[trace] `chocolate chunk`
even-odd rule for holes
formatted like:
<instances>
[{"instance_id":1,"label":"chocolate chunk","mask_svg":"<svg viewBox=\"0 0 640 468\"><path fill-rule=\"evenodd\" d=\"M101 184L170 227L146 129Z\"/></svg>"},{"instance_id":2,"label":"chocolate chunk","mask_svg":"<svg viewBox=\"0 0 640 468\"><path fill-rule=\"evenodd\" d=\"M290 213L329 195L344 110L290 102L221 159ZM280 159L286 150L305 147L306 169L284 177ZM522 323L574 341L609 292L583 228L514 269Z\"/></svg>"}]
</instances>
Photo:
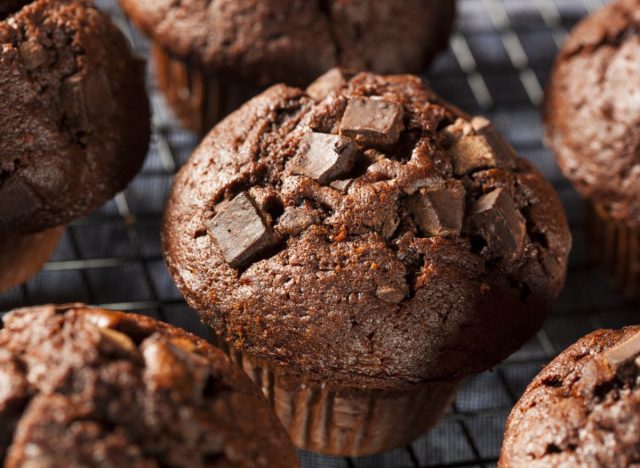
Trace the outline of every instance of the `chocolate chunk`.
<instances>
[{"instance_id":1,"label":"chocolate chunk","mask_svg":"<svg viewBox=\"0 0 640 468\"><path fill-rule=\"evenodd\" d=\"M320 219L319 212L311 208L303 207L292 207L286 209L284 213L280 218L276 227L277 231L283 234L290 235L295 235L301 232L308 227L315 223L319 223Z\"/></svg>"},{"instance_id":2,"label":"chocolate chunk","mask_svg":"<svg viewBox=\"0 0 640 468\"><path fill-rule=\"evenodd\" d=\"M517 208L512 198L504 188L498 188L478 199L472 210L471 220L472 228L486 241L488 250L496 257L508 258L519 254L523 248L526 231L525 219Z\"/></svg>"},{"instance_id":3,"label":"chocolate chunk","mask_svg":"<svg viewBox=\"0 0 640 468\"><path fill-rule=\"evenodd\" d=\"M95 71L87 75L80 73L71 76L65 79L63 83L63 101L65 114L70 125L75 127L86 128L90 125L92 119L111 115L115 109L115 104L107 77L100 71Z\"/></svg>"},{"instance_id":4,"label":"chocolate chunk","mask_svg":"<svg viewBox=\"0 0 640 468\"><path fill-rule=\"evenodd\" d=\"M422 188L409 199L409 207L421 231L427 236L436 236L459 235L461 231L465 212L465 190L461 182L451 179L446 185L441 188L434 189Z\"/></svg>"},{"instance_id":5,"label":"chocolate chunk","mask_svg":"<svg viewBox=\"0 0 640 468\"><path fill-rule=\"evenodd\" d=\"M339 68L335 68L330 70L318 78L312 83L308 87L306 91L308 95L312 97L315 101L320 101L326 98L329 94L338 92L343 88L347 86L348 82L354 75L354 73L344 69Z\"/></svg>"},{"instance_id":6,"label":"chocolate chunk","mask_svg":"<svg viewBox=\"0 0 640 468\"><path fill-rule=\"evenodd\" d=\"M247 192L242 192L223 206L213 219L210 225L210 233L214 236L225 259L232 267L239 268L274 245L277 241L275 234L265 220L266 216L259 208Z\"/></svg>"},{"instance_id":7,"label":"chocolate chunk","mask_svg":"<svg viewBox=\"0 0 640 468\"><path fill-rule=\"evenodd\" d=\"M398 303L402 301L406 296L407 292L407 288L402 289L394 286L382 286L377 288L375 295L380 299L385 302L390 303Z\"/></svg>"},{"instance_id":8,"label":"chocolate chunk","mask_svg":"<svg viewBox=\"0 0 640 468\"><path fill-rule=\"evenodd\" d=\"M640 332L636 333L626 340L605 351L604 356L611 366L615 368L624 363L640 355Z\"/></svg>"},{"instance_id":9,"label":"chocolate chunk","mask_svg":"<svg viewBox=\"0 0 640 468\"><path fill-rule=\"evenodd\" d=\"M404 127L403 122L403 107L399 104L376 98L369 98L359 97L350 99L340 125L340 134L355 139L359 145L383 148L389 147L397 142Z\"/></svg>"},{"instance_id":10,"label":"chocolate chunk","mask_svg":"<svg viewBox=\"0 0 640 468\"><path fill-rule=\"evenodd\" d=\"M24 64L25 68L30 71L34 70L47 62L47 53L45 48L35 40L22 43L19 47L19 52Z\"/></svg>"},{"instance_id":11,"label":"chocolate chunk","mask_svg":"<svg viewBox=\"0 0 640 468\"><path fill-rule=\"evenodd\" d=\"M468 135L453 143L449 150L452 157L454 172L458 177L478 170L496 167L497 163L494 150L486 136L482 135Z\"/></svg>"},{"instance_id":12,"label":"chocolate chunk","mask_svg":"<svg viewBox=\"0 0 640 468\"><path fill-rule=\"evenodd\" d=\"M8 223L17 219L25 219L37 213L44 205L43 201L34 190L22 177L14 174L5 181L0 187L0 198L2 202L0 205L0 223Z\"/></svg>"},{"instance_id":13,"label":"chocolate chunk","mask_svg":"<svg viewBox=\"0 0 640 468\"><path fill-rule=\"evenodd\" d=\"M342 180L338 180L331 182L330 187L331 187L343 193L347 193L349 186L353 183L353 179L344 179Z\"/></svg>"},{"instance_id":14,"label":"chocolate chunk","mask_svg":"<svg viewBox=\"0 0 640 468\"><path fill-rule=\"evenodd\" d=\"M291 173L296 174L305 175L323 184L349 172L353 166L357 155L357 147L351 139L336 135L310 132L306 140L306 145L305 152L294 160L291 167Z\"/></svg>"}]
</instances>

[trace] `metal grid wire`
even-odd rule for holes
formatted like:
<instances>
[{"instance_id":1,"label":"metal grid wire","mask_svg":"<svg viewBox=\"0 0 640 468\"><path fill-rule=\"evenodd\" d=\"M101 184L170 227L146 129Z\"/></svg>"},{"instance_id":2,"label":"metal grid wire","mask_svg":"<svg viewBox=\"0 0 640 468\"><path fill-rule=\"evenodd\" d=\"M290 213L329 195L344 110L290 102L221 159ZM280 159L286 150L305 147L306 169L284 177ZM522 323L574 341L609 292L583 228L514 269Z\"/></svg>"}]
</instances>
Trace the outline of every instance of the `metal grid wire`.
<instances>
[{"instance_id":1,"label":"metal grid wire","mask_svg":"<svg viewBox=\"0 0 640 468\"><path fill-rule=\"evenodd\" d=\"M448 51L436 60L426 77L442 96L470 112L487 115L522 155L534 162L558 190L566 207L574 237L574 246L567 285L551 317L537 336L496 369L467 379L451 410L436 428L409 446L386 454L355 459L322 456L306 452L299 453L304 467L402 467L495 466L501 445L505 420L511 408L528 383L548 360L583 335L597 328L616 327L635 322L637 307L625 302L587 262L583 228L583 204L568 182L559 173L550 154L542 145L539 106L554 58L568 31L581 17L602 6L603 0L459 0L457 26ZM53 258L40 273L25 285L0 295L0 310L41 303L82 301L116 309L145 313L181 326L206 337L208 332L182 300L162 262L159 235L163 207L175 172L186 160L197 144L196 137L180 129L150 83L154 113L152 146L142 172L128 188L96 213L71 224ZM131 28L113 0L97 0L98 5L110 14L129 37L140 54L147 55L147 43Z\"/></svg>"}]
</instances>

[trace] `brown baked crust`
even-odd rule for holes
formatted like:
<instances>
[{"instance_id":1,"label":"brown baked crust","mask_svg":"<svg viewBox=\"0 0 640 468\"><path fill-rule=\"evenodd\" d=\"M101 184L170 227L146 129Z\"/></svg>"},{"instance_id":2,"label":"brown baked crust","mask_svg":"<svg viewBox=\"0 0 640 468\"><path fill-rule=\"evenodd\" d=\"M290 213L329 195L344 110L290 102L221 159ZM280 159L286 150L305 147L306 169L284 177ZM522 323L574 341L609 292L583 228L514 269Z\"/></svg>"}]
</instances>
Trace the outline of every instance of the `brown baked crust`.
<instances>
[{"instance_id":1,"label":"brown baked crust","mask_svg":"<svg viewBox=\"0 0 640 468\"><path fill-rule=\"evenodd\" d=\"M283 81L292 85L305 85L325 71L336 66L387 73L416 72L422 71L437 51L446 48L456 6L454 0L408 0L401 2L390 0L358 0L346 2L339 0L301 1L287 0L219 0L215 2L156 0L121 0L122 7L136 25L155 41L175 56L200 65L213 72L246 79L258 85L267 85Z\"/></svg>"},{"instance_id":2,"label":"brown baked crust","mask_svg":"<svg viewBox=\"0 0 640 468\"><path fill-rule=\"evenodd\" d=\"M179 329L143 316L110 311L75 304L58 306L49 305L13 311L4 318L4 328L0 332L0 464L8 468L23 466L150 466L297 467L298 463L293 447L283 428L248 377L219 350L206 342Z\"/></svg>"},{"instance_id":3,"label":"brown baked crust","mask_svg":"<svg viewBox=\"0 0 640 468\"><path fill-rule=\"evenodd\" d=\"M631 358L629 362L615 370L606 360L605 351L627 340L640 331L639 325L617 330L598 330L582 338L554 359L531 383L512 411L508 421L499 466L503 468L513 467L582 466L631 466L640 462L640 390L638 386L638 361Z\"/></svg>"},{"instance_id":4,"label":"brown baked crust","mask_svg":"<svg viewBox=\"0 0 640 468\"><path fill-rule=\"evenodd\" d=\"M605 208L614 217L636 226L640 225L640 68L640 0L619 0L608 5L584 20L575 28L557 59L548 88L545 105L545 125L547 142L556 155L560 167L584 197Z\"/></svg>"},{"instance_id":5,"label":"brown baked crust","mask_svg":"<svg viewBox=\"0 0 640 468\"><path fill-rule=\"evenodd\" d=\"M512 150L489 125L485 130L497 142L499 166L457 178L453 175L451 151L443 149L444 127L459 119L458 124L469 128L468 116L441 101L419 78L408 75L386 76L361 73L317 102L303 90L277 85L251 101L214 128L178 174L166 209L163 233L165 260L180 290L202 318L236 346L258 359L265 359L295 379L316 379L332 385L399 389L418 382L454 378L491 367L519 347L538 330L564 281L570 236L562 207L555 191L531 165L513 154ZM309 128L334 134L348 101L359 96L377 96L404 109L404 131L376 164L363 155L361 146L354 171L342 177L355 179L345 192L303 176L290 176L291 163L305 147L301 142ZM453 183L458 179L466 188L466 215L479 197L500 187L511 196L526 224L521 252L508 257L488 250L467 221L461 235L425 237L409 212L409 192L417 193L417 187ZM263 209L264 217L277 233L277 244L240 268L230 267L210 230L215 214L224 210L226 201L241 193L249 193ZM311 220L298 233L287 233L283 220L299 210ZM312 86L314 95L334 82L335 70ZM367 150L374 160L381 153Z\"/></svg>"},{"instance_id":6,"label":"brown baked crust","mask_svg":"<svg viewBox=\"0 0 640 468\"><path fill-rule=\"evenodd\" d=\"M0 232L34 232L67 223L92 211L125 187L141 166L148 148L150 131L150 112L145 90L143 63L132 54L124 37L107 16L83 1L35 0L0 22L0 100L3 104L0 119Z\"/></svg>"}]
</instances>

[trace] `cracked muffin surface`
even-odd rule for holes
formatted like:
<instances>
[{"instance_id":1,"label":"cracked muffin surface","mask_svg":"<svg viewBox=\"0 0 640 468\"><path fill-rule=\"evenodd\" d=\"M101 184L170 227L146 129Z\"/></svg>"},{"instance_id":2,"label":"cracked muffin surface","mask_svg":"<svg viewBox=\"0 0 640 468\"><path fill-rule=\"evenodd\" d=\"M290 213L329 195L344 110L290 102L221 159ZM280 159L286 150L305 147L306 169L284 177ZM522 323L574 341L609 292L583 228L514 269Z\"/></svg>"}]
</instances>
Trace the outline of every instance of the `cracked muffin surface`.
<instances>
[{"instance_id":1,"label":"cracked muffin surface","mask_svg":"<svg viewBox=\"0 0 640 468\"><path fill-rule=\"evenodd\" d=\"M584 20L574 29L556 61L547 92L544 110L546 137L562 171L584 197L604 208L615 219L624 221L634 227L640 227L640 103L640 0L617 0Z\"/></svg>"},{"instance_id":2,"label":"cracked muffin surface","mask_svg":"<svg viewBox=\"0 0 640 468\"><path fill-rule=\"evenodd\" d=\"M354 76L334 68L305 90L278 85L259 95L213 129L178 174L167 207L163 229L164 253L170 270L184 296L208 324L240 350L281 369L290 380L313 379L331 385L397 389L425 381L456 378L491 367L519 347L538 330L563 284L570 241L566 220L556 192L527 161L520 159L484 117L470 117L438 98L419 78L408 75L386 76L364 73Z\"/></svg>"},{"instance_id":3,"label":"cracked muffin surface","mask_svg":"<svg viewBox=\"0 0 640 468\"><path fill-rule=\"evenodd\" d=\"M0 233L30 233L65 224L94 210L125 187L141 166L149 145L150 117L144 82L144 64L133 56L123 35L108 17L84 1L35 0L2 2L0 9L0 102L4 103L0 116Z\"/></svg>"},{"instance_id":4,"label":"cracked muffin surface","mask_svg":"<svg viewBox=\"0 0 640 468\"><path fill-rule=\"evenodd\" d=\"M534 379L512 411L508 421L499 467L514 467L581 466L597 467L620 466L636 466L640 461L640 343L640 327L632 326L619 330L599 330L582 338L558 356Z\"/></svg>"},{"instance_id":5,"label":"cracked muffin surface","mask_svg":"<svg viewBox=\"0 0 640 468\"><path fill-rule=\"evenodd\" d=\"M298 467L293 446L265 400L248 378L221 351L195 336L147 317L92 308L79 304L57 306L52 305L16 310L3 317L4 327L0 333L0 464L8 468L23 466L124 466L147 467L170 466L215 467Z\"/></svg>"},{"instance_id":6,"label":"cracked muffin surface","mask_svg":"<svg viewBox=\"0 0 640 468\"><path fill-rule=\"evenodd\" d=\"M453 0L406 0L402 2L391 0L318 0L220 0L216 1L192 0L177 2L170 0L120 0L123 9L143 31L175 56L202 66L209 71L244 79L263 86L282 81L294 85L305 85L330 68L340 66L386 73L421 72L436 53L446 47L456 5Z\"/></svg>"}]
</instances>

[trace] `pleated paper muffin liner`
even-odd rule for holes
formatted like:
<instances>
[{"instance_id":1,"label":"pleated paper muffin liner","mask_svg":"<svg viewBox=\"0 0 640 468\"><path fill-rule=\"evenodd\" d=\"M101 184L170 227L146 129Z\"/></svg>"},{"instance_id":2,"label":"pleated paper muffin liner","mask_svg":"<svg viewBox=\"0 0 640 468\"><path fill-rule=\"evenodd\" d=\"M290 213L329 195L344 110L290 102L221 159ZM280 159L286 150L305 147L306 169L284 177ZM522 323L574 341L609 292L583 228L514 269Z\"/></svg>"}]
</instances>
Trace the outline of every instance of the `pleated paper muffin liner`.
<instances>
[{"instance_id":1,"label":"pleated paper muffin liner","mask_svg":"<svg viewBox=\"0 0 640 468\"><path fill-rule=\"evenodd\" d=\"M151 53L153 58L157 86L164 95L172 109L184 127L201 135L205 134L224 117L239 107L246 101L260 92L260 88L240 82L233 82L217 75L205 71L199 67L188 62L173 57L160 47L152 44Z\"/></svg>"},{"instance_id":2,"label":"pleated paper muffin liner","mask_svg":"<svg viewBox=\"0 0 640 468\"><path fill-rule=\"evenodd\" d=\"M401 391L357 389L332 389L325 385L312 381L295 385L283 382L276 370L258 365L246 354L231 348L219 338L217 344L240 366L262 390L294 442L299 448L335 456L360 456L380 453L407 445L437 424L446 412L457 392L462 380L435 382L416 385L414 389Z\"/></svg>"},{"instance_id":3,"label":"pleated paper muffin liner","mask_svg":"<svg viewBox=\"0 0 640 468\"><path fill-rule=\"evenodd\" d=\"M640 231L624 222L609 215L606 209L596 204L587 203L586 224L587 243L589 254L594 262L606 272L616 287L627 297L640 302Z\"/></svg>"}]
</instances>

